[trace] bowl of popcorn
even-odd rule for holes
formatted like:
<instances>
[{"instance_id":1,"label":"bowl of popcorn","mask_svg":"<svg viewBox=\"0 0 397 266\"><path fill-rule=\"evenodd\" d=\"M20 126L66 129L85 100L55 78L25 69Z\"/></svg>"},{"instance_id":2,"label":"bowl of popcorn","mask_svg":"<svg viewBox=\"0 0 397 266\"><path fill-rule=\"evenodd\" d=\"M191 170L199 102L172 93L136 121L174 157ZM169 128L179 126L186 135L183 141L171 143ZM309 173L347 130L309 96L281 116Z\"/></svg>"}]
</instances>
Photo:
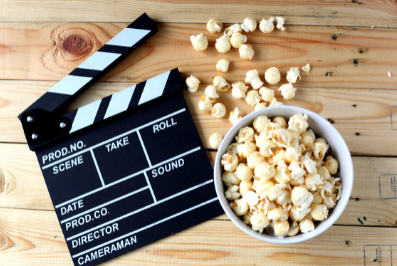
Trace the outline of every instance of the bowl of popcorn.
<instances>
[{"instance_id":1,"label":"bowl of popcorn","mask_svg":"<svg viewBox=\"0 0 397 266\"><path fill-rule=\"evenodd\" d=\"M226 135L219 148L214 167L214 178L217 195L226 214L244 232L262 241L280 244L288 244L301 242L312 238L322 233L334 224L340 216L348 203L351 194L353 183L353 165L349 150L345 142L337 130L326 120L314 112L298 107L282 105L260 109L242 118Z\"/></svg>"}]
</instances>

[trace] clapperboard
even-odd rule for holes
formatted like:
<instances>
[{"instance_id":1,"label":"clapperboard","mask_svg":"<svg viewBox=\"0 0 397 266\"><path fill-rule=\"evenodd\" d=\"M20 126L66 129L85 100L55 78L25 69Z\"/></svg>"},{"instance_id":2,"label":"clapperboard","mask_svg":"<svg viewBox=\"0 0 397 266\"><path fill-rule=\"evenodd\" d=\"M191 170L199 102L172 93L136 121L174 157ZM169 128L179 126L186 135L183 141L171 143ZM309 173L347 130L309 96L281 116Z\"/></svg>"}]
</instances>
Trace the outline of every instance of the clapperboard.
<instances>
[{"instance_id":1,"label":"clapperboard","mask_svg":"<svg viewBox=\"0 0 397 266\"><path fill-rule=\"evenodd\" d=\"M150 37L157 32L156 24L144 13L53 87L19 116L30 149L35 151L72 258L75 265L95 265L200 223L223 213L217 199L213 183L212 168L182 93L185 86L177 68L171 70L114 94L65 114L60 113L63 107Z\"/></svg>"}]
</instances>

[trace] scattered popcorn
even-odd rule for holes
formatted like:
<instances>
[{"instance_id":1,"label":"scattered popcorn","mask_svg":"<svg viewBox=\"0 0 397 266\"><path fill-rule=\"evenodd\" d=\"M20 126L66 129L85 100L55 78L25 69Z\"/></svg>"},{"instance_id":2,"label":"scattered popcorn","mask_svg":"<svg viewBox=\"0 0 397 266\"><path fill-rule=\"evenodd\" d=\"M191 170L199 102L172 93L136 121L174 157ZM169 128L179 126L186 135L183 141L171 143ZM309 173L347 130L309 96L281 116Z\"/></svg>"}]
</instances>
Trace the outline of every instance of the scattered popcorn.
<instances>
[{"instance_id":1,"label":"scattered popcorn","mask_svg":"<svg viewBox=\"0 0 397 266\"><path fill-rule=\"evenodd\" d=\"M230 43L230 39L229 36L225 35L224 35L217 39L216 38L215 48L221 53L225 53L229 51L231 47Z\"/></svg>"},{"instance_id":2,"label":"scattered popcorn","mask_svg":"<svg viewBox=\"0 0 397 266\"><path fill-rule=\"evenodd\" d=\"M265 103L270 103L274 98L274 91L268 88L264 87L260 88L259 92L262 97L263 101L267 102Z\"/></svg>"},{"instance_id":3,"label":"scattered popcorn","mask_svg":"<svg viewBox=\"0 0 397 266\"><path fill-rule=\"evenodd\" d=\"M284 103L280 102L279 103L275 97L270 104L269 106L273 106L284 105Z\"/></svg>"},{"instance_id":4,"label":"scattered popcorn","mask_svg":"<svg viewBox=\"0 0 397 266\"><path fill-rule=\"evenodd\" d=\"M226 106L225 108L224 104L220 103L216 103L212 108L211 112L213 117L218 118L223 118L225 116L226 112Z\"/></svg>"},{"instance_id":5,"label":"scattered popcorn","mask_svg":"<svg viewBox=\"0 0 397 266\"><path fill-rule=\"evenodd\" d=\"M299 223L300 230L302 233L306 233L310 231L313 231L315 229L314 224L311 220L307 219L304 220Z\"/></svg>"},{"instance_id":6,"label":"scattered popcorn","mask_svg":"<svg viewBox=\"0 0 397 266\"><path fill-rule=\"evenodd\" d=\"M265 73L265 80L270 84L274 85L278 83L280 81L281 77L279 70L275 67L270 67L272 68L267 69Z\"/></svg>"},{"instance_id":7,"label":"scattered popcorn","mask_svg":"<svg viewBox=\"0 0 397 266\"><path fill-rule=\"evenodd\" d=\"M329 209L334 208L341 195L342 186L340 182L340 178L335 176L338 172L338 161L331 156L327 156L330 148L325 139L316 136L309 128L307 115L297 114L289 118L288 127L285 118L277 116L271 120L266 116L262 115L255 118L252 126L242 127L235 138L237 142L229 145L227 152L222 157L221 163L225 171L222 175L222 179L225 184L225 196L230 202L230 206L238 216L243 216L244 223L251 226L252 230L262 233L268 225L272 226L276 235L283 236L294 236L300 232L305 233L315 230L315 224L328 218Z\"/></svg>"},{"instance_id":8,"label":"scattered popcorn","mask_svg":"<svg viewBox=\"0 0 397 266\"><path fill-rule=\"evenodd\" d=\"M187 78L185 82L187 86L188 91L191 92L196 92L198 89L200 83L199 78L198 80L195 76L191 75L191 76Z\"/></svg>"},{"instance_id":9,"label":"scattered popcorn","mask_svg":"<svg viewBox=\"0 0 397 266\"><path fill-rule=\"evenodd\" d=\"M287 75L286 77L287 81L291 83L295 83L299 81L300 81L301 77L300 76L299 68L297 67L292 67L288 72L287 70Z\"/></svg>"},{"instance_id":10,"label":"scattered popcorn","mask_svg":"<svg viewBox=\"0 0 397 266\"><path fill-rule=\"evenodd\" d=\"M288 83L283 85L277 90L281 91L281 93L284 99L288 100L292 99L295 95L296 90L298 90L290 83Z\"/></svg>"},{"instance_id":11,"label":"scattered popcorn","mask_svg":"<svg viewBox=\"0 0 397 266\"><path fill-rule=\"evenodd\" d=\"M254 55L254 51L251 45L249 44L242 44L239 48L239 53L241 58L245 59L250 60L252 59Z\"/></svg>"},{"instance_id":12,"label":"scattered popcorn","mask_svg":"<svg viewBox=\"0 0 397 266\"><path fill-rule=\"evenodd\" d=\"M390 72L388 70L388 77L391 77L392 76Z\"/></svg>"},{"instance_id":13,"label":"scattered popcorn","mask_svg":"<svg viewBox=\"0 0 397 266\"><path fill-rule=\"evenodd\" d=\"M257 27L257 23L255 19L250 17L246 17L241 25L241 28L246 32L251 32L255 31L255 30Z\"/></svg>"},{"instance_id":14,"label":"scattered popcorn","mask_svg":"<svg viewBox=\"0 0 397 266\"><path fill-rule=\"evenodd\" d=\"M277 23L276 27L278 28L276 29L282 29L280 30L284 31L287 29L284 27L285 19L286 18L280 17L276 17L275 19Z\"/></svg>"},{"instance_id":15,"label":"scattered popcorn","mask_svg":"<svg viewBox=\"0 0 397 266\"><path fill-rule=\"evenodd\" d=\"M210 136L209 140L210 146L214 149L218 149L223 139L223 136L219 133L214 133Z\"/></svg>"},{"instance_id":16,"label":"scattered popcorn","mask_svg":"<svg viewBox=\"0 0 397 266\"><path fill-rule=\"evenodd\" d=\"M240 111L239 111L237 107L235 109L230 112L229 116L229 120L233 125L237 123L237 122L241 120L244 115L245 114Z\"/></svg>"},{"instance_id":17,"label":"scattered popcorn","mask_svg":"<svg viewBox=\"0 0 397 266\"><path fill-rule=\"evenodd\" d=\"M219 32L221 31L223 25L222 24L222 23L215 19L210 19L207 24L207 30L212 33Z\"/></svg>"},{"instance_id":18,"label":"scattered popcorn","mask_svg":"<svg viewBox=\"0 0 397 266\"><path fill-rule=\"evenodd\" d=\"M213 79L213 85L216 89L217 90L223 92L228 91L230 87L230 85L224 78L220 76L217 76L211 79Z\"/></svg>"},{"instance_id":19,"label":"scattered popcorn","mask_svg":"<svg viewBox=\"0 0 397 266\"><path fill-rule=\"evenodd\" d=\"M199 109L199 110L204 111L209 111L207 112L211 111L212 107L212 101L209 101L206 95L202 95L198 105Z\"/></svg>"},{"instance_id":20,"label":"scattered popcorn","mask_svg":"<svg viewBox=\"0 0 397 266\"><path fill-rule=\"evenodd\" d=\"M209 85L205 90L205 94L207 98L207 100L213 103L219 98L219 95L217 94L215 86L211 85Z\"/></svg>"},{"instance_id":21,"label":"scattered popcorn","mask_svg":"<svg viewBox=\"0 0 397 266\"><path fill-rule=\"evenodd\" d=\"M262 102L255 105L255 111L256 111L260 109L266 108L267 107L267 103L264 103Z\"/></svg>"},{"instance_id":22,"label":"scattered popcorn","mask_svg":"<svg viewBox=\"0 0 397 266\"><path fill-rule=\"evenodd\" d=\"M203 51L207 49L208 45L208 41L206 37L201 33L201 34L194 36L196 35L192 35L190 38L192 44L195 50L199 51Z\"/></svg>"},{"instance_id":23,"label":"scattered popcorn","mask_svg":"<svg viewBox=\"0 0 397 266\"><path fill-rule=\"evenodd\" d=\"M252 88L256 90L260 88L263 84L263 83L260 79L257 70L254 69L247 72L246 75L245 82L251 84Z\"/></svg>"},{"instance_id":24,"label":"scattered popcorn","mask_svg":"<svg viewBox=\"0 0 397 266\"><path fill-rule=\"evenodd\" d=\"M240 32L241 34L242 30L241 25L239 24L235 24L225 29L224 34L225 35L231 36L234 34L232 33Z\"/></svg>"},{"instance_id":25,"label":"scattered popcorn","mask_svg":"<svg viewBox=\"0 0 397 266\"><path fill-rule=\"evenodd\" d=\"M274 19L272 16L270 19L266 20L267 19L262 19L262 20L259 25L259 29L264 33L269 33L273 31L274 30L274 26L273 21L274 23Z\"/></svg>"},{"instance_id":26,"label":"scattered popcorn","mask_svg":"<svg viewBox=\"0 0 397 266\"><path fill-rule=\"evenodd\" d=\"M309 72L311 68L310 65L311 64L306 64L303 68L302 66L302 70L306 72Z\"/></svg>"},{"instance_id":27,"label":"scattered popcorn","mask_svg":"<svg viewBox=\"0 0 397 266\"><path fill-rule=\"evenodd\" d=\"M233 48L240 48L241 45L247 42L247 37L239 32L234 32L230 39L230 43Z\"/></svg>"},{"instance_id":28,"label":"scattered popcorn","mask_svg":"<svg viewBox=\"0 0 397 266\"><path fill-rule=\"evenodd\" d=\"M225 59L222 59L217 62L216 67L217 71L221 72L222 73L227 73L230 62L231 61L229 61Z\"/></svg>"},{"instance_id":29,"label":"scattered popcorn","mask_svg":"<svg viewBox=\"0 0 397 266\"><path fill-rule=\"evenodd\" d=\"M242 82L236 82L232 84L232 96L235 98L244 98L246 97L246 93L249 87L244 84L246 83Z\"/></svg>"},{"instance_id":30,"label":"scattered popcorn","mask_svg":"<svg viewBox=\"0 0 397 266\"><path fill-rule=\"evenodd\" d=\"M261 97L259 95L258 91L254 90L252 90L248 92L245 101L246 99L246 101L250 106L254 106L259 103L260 103L261 99Z\"/></svg>"}]
</instances>

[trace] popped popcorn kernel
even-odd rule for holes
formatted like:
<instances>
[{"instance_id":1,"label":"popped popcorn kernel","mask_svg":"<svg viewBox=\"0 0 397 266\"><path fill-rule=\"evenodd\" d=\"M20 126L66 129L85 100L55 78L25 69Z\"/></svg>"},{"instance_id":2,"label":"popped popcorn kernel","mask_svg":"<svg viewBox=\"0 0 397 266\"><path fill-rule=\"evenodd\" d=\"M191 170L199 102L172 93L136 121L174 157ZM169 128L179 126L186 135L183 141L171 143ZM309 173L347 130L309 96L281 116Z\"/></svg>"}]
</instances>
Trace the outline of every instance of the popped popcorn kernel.
<instances>
[{"instance_id":1,"label":"popped popcorn kernel","mask_svg":"<svg viewBox=\"0 0 397 266\"><path fill-rule=\"evenodd\" d=\"M196 35L192 35L190 38L192 44L195 50L199 51L203 51L207 49L208 45L208 41L206 37L201 33L201 34L194 36Z\"/></svg>"}]
</instances>

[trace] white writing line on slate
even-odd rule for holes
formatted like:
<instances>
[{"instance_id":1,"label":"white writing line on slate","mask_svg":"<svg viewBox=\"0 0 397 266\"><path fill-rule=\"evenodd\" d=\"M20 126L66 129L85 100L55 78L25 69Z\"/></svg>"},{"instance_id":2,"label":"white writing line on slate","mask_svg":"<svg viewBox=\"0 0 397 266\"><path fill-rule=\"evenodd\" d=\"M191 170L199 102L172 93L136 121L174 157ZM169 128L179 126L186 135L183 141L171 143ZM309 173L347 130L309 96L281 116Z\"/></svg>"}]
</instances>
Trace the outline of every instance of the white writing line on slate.
<instances>
[{"instance_id":1,"label":"white writing line on slate","mask_svg":"<svg viewBox=\"0 0 397 266\"><path fill-rule=\"evenodd\" d=\"M216 197L214 198L202 203L180 212L168 217L151 224L148 225L132 232L126 234L117 238L104 243L92 248L79 253L72 256L72 258L76 258L77 257L85 254L89 252L109 244L137 233L162 223L176 217L193 210L198 208L215 201L219 198Z\"/></svg>"},{"instance_id":2,"label":"white writing line on slate","mask_svg":"<svg viewBox=\"0 0 397 266\"><path fill-rule=\"evenodd\" d=\"M77 234L66 239L66 241L69 241L80 236L107 225L123 219L133 215L149 208L157 205L167 201L181 195L208 184L213 182L213 179L212 179L197 185L185 190L168 197L157 202L146 206L142 208L114 219L112 220L97 226L93 228L91 228L83 232Z\"/></svg>"},{"instance_id":3,"label":"white writing line on slate","mask_svg":"<svg viewBox=\"0 0 397 266\"><path fill-rule=\"evenodd\" d=\"M151 125L160 121L168 118L175 115L183 112L187 110L184 108L177 111L148 123L136 128L109 139L85 149L78 152L69 156L63 158L48 165L42 167L43 170L48 168L59 163L74 157L83 153L84 153L90 149L93 149L103 145L107 143L134 132L143 128Z\"/></svg>"},{"instance_id":4,"label":"white writing line on slate","mask_svg":"<svg viewBox=\"0 0 397 266\"><path fill-rule=\"evenodd\" d=\"M151 167L149 167L140 171L113 182L108 184L104 186L81 195L69 200L55 206L55 208L59 208L65 205L75 201L79 199L93 194L97 192L112 186L129 179L145 172L155 168L163 164L165 164L169 162L189 154L199 150L202 148L198 147L193 149L179 155L173 157L157 164Z\"/></svg>"}]
</instances>

